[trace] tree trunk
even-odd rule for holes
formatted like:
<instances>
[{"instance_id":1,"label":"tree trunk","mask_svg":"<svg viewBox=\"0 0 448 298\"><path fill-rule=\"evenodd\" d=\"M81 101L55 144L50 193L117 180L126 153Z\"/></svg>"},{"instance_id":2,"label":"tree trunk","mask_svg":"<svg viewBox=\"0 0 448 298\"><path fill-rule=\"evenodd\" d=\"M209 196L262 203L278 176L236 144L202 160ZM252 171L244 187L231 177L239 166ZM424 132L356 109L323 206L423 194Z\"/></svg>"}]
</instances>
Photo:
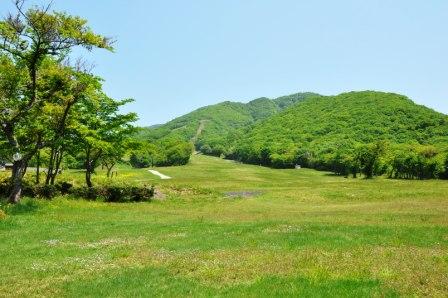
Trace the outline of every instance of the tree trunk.
<instances>
[{"instance_id":1,"label":"tree trunk","mask_svg":"<svg viewBox=\"0 0 448 298\"><path fill-rule=\"evenodd\" d=\"M56 150L53 146L50 153L50 157L47 170L46 176L45 185L49 185L50 183L53 172L53 170L55 159L55 152Z\"/></svg>"},{"instance_id":2,"label":"tree trunk","mask_svg":"<svg viewBox=\"0 0 448 298\"><path fill-rule=\"evenodd\" d=\"M91 180L91 175L94 173L97 163L101 156L103 150L99 149L97 153L92 153L90 146L86 149L86 156L85 163L86 173L85 177L86 179L86 183L88 187L93 187L93 184Z\"/></svg>"},{"instance_id":3,"label":"tree trunk","mask_svg":"<svg viewBox=\"0 0 448 298\"><path fill-rule=\"evenodd\" d=\"M38 150L37 153L36 160L37 158L36 163L36 184L39 184L40 182L40 150Z\"/></svg>"},{"instance_id":4,"label":"tree trunk","mask_svg":"<svg viewBox=\"0 0 448 298\"><path fill-rule=\"evenodd\" d=\"M11 180L11 190L9 198L9 202L14 204L19 202L21 198L23 185L22 186L23 177L25 174L27 166L27 161L25 160L17 160L19 161L14 161L13 166L13 168Z\"/></svg>"},{"instance_id":5,"label":"tree trunk","mask_svg":"<svg viewBox=\"0 0 448 298\"><path fill-rule=\"evenodd\" d=\"M91 179L91 156L91 152L90 148L87 148L86 153L85 166L86 170L85 174L86 184L90 189L93 185Z\"/></svg>"},{"instance_id":6,"label":"tree trunk","mask_svg":"<svg viewBox=\"0 0 448 298\"><path fill-rule=\"evenodd\" d=\"M105 164L105 165L107 169L107 176L108 178L112 178L113 174L111 177L111 173L115 165L115 163L110 163L112 164Z\"/></svg>"},{"instance_id":7,"label":"tree trunk","mask_svg":"<svg viewBox=\"0 0 448 298\"><path fill-rule=\"evenodd\" d=\"M63 149L61 148L58 152L56 156L56 165L54 169L53 173L51 177L51 182L50 180L51 185L54 185L56 177L59 174L61 162L62 162L63 154Z\"/></svg>"},{"instance_id":8,"label":"tree trunk","mask_svg":"<svg viewBox=\"0 0 448 298\"><path fill-rule=\"evenodd\" d=\"M93 184L91 180L91 176L92 172L91 167L90 165L87 165L86 169L86 173L85 177L86 179L86 183L89 188L93 187Z\"/></svg>"}]
</instances>

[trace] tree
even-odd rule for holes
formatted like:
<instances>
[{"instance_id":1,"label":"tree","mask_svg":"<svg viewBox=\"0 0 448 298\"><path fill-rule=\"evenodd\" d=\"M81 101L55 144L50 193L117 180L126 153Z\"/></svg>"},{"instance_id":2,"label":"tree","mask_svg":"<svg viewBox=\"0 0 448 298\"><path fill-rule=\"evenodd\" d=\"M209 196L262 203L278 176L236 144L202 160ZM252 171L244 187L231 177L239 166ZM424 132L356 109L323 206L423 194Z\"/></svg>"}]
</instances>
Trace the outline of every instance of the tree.
<instances>
[{"instance_id":1,"label":"tree","mask_svg":"<svg viewBox=\"0 0 448 298\"><path fill-rule=\"evenodd\" d=\"M22 180L27 168L28 162L38 150L44 146L39 140L39 133L35 133L36 127L32 121L33 117L42 113L42 107L45 100L38 92L38 82L43 62L49 57L55 57L59 60L67 56L73 47L81 46L89 50L93 48L101 48L112 50L111 40L95 33L87 26L87 21L81 18L58 12L50 12L50 6L24 10L24 0L16 0L15 4L17 11L16 15L9 14L0 24L0 54L8 71L2 74L13 85L0 86L7 89L0 91L5 96L2 102L1 131L7 142L9 151L14 153L14 158L9 201L16 204L20 199L22 191ZM10 76L14 73L19 74L19 78L15 80Z\"/></svg>"},{"instance_id":2,"label":"tree","mask_svg":"<svg viewBox=\"0 0 448 298\"><path fill-rule=\"evenodd\" d=\"M192 153L193 147L194 146L190 143L186 142L182 142L174 146L169 147L166 151L167 163L167 165L176 165L178 166L187 164L190 159Z\"/></svg>"},{"instance_id":3,"label":"tree","mask_svg":"<svg viewBox=\"0 0 448 298\"><path fill-rule=\"evenodd\" d=\"M113 158L118 159L123 152L117 148L122 147L135 128L130 124L138 119L135 113L121 114L119 112L120 107L132 101L131 99L116 101L106 95L98 89L97 92L85 98L80 107L76 127L77 141L80 147L84 152L85 162L84 161L86 185L91 188L93 185L91 178L102 157L110 159Z\"/></svg>"},{"instance_id":4,"label":"tree","mask_svg":"<svg viewBox=\"0 0 448 298\"><path fill-rule=\"evenodd\" d=\"M163 146L158 146L152 143L146 142L140 142L137 147L131 152L130 159L130 163L132 167L139 168L151 167L166 161L166 156L163 151Z\"/></svg>"},{"instance_id":5,"label":"tree","mask_svg":"<svg viewBox=\"0 0 448 298\"><path fill-rule=\"evenodd\" d=\"M54 184L56 176L59 172L62 160L69 146L74 144L69 136L72 130L72 126L76 124L76 113L80 112L78 103L101 88L101 79L83 71L81 71L78 65L75 70L71 67L55 64L48 73L43 76L43 80L45 84L44 90L52 90L51 97L46 102L43 108L44 112L40 120L45 125L46 129L43 138L46 146L50 148L50 153L45 184Z\"/></svg>"},{"instance_id":6,"label":"tree","mask_svg":"<svg viewBox=\"0 0 448 298\"><path fill-rule=\"evenodd\" d=\"M112 177L112 171L116 164L118 162L122 160L124 155L129 151L136 148L138 146L135 142L130 139L129 135L132 129L127 130L121 130L121 136L116 135L113 146L109 147L109 149L104 152L101 158L101 164L106 167L107 171L107 177L110 178Z\"/></svg>"},{"instance_id":7,"label":"tree","mask_svg":"<svg viewBox=\"0 0 448 298\"><path fill-rule=\"evenodd\" d=\"M369 144L358 147L356 154L356 158L358 163L359 163L361 172L368 178L372 178L378 171L380 158L382 157L385 152L386 148L386 144L382 141L377 142L372 144Z\"/></svg>"},{"instance_id":8,"label":"tree","mask_svg":"<svg viewBox=\"0 0 448 298\"><path fill-rule=\"evenodd\" d=\"M444 170L444 164L443 155L439 153L437 149L433 146L411 145L401 145L393 151L390 158L391 169L389 175L389 176L394 178L415 179L425 179L438 178L439 176L443 176Z\"/></svg>"}]
</instances>

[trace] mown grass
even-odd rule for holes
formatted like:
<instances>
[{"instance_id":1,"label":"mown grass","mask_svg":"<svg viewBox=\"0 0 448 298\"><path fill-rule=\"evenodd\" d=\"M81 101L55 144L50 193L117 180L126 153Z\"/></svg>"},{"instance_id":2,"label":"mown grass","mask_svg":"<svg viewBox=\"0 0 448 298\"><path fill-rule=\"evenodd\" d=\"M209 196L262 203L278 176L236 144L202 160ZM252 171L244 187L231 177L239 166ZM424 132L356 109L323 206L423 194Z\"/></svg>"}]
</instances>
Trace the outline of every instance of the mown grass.
<instances>
[{"instance_id":1,"label":"mown grass","mask_svg":"<svg viewBox=\"0 0 448 298\"><path fill-rule=\"evenodd\" d=\"M156 169L174 179L162 180L144 170L135 170L124 167L119 168L117 180L125 180L131 183L156 184L160 198L150 203L116 204L59 198L52 201L38 201L26 200L20 205L8 207L6 219L0 220L0 296L111 296L115 297L156 296L315 296L319 297L338 296L372 297L381 296L448 296L448 183L444 181L404 181L379 178L372 180L342 178L311 170L277 170L241 164L204 156L195 156L188 166ZM225 192L256 191L255 197L228 198ZM82 172L68 171L62 179L82 183ZM97 183L109 183L100 170L95 178Z\"/></svg>"}]
</instances>

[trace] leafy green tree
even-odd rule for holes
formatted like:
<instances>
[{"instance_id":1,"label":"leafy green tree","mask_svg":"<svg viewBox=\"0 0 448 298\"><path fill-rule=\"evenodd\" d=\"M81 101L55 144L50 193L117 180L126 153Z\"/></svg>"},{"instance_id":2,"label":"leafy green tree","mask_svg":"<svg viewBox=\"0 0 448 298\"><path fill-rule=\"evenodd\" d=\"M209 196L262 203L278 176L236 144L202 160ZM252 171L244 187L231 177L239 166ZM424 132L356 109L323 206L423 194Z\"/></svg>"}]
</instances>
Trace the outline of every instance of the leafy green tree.
<instances>
[{"instance_id":1,"label":"leafy green tree","mask_svg":"<svg viewBox=\"0 0 448 298\"><path fill-rule=\"evenodd\" d=\"M131 99L116 101L108 97L101 91L97 91L96 94L92 94L83 101L78 116L76 127L77 141L84 154L85 177L87 186L92 187L92 176L102 157L109 159L113 158L117 159L121 158L123 151L116 148L123 146L128 138L134 131L132 123L138 119L135 113L119 114L120 107L132 101Z\"/></svg>"},{"instance_id":2,"label":"leafy green tree","mask_svg":"<svg viewBox=\"0 0 448 298\"><path fill-rule=\"evenodd\" d=\"M112 179L112 171L117 163L123 160L123 158L128 151L135 148L136 146L135 142L131 140L129 135L133 129L123 130L115 135L115 140L114 138L113 146L108 147L108 150L104 151L101 158L101 162L102 166L106 167L107 171L107 177Z\"/></svg>"},{"instance_id":3,"label":"leafy green tree","mask_svg":"<svg viewBox=\"0 0 448 298\"><path fill-rule=\"evenodd\" d=\"M368 178L372 178L376 174L379 172L380 159L384 154L386 150L386 144L382 141L371 144L363 145L358 148L356 154L356 158L359 163L361 172Z\"/></svg>"},{"instance_id":4,"label":"leafy green tree","mask_svg":"<svg viewBox=\"0 0 448 298\"><path fill-rule=\"evenodd\" d=\"M54 184L56 176L59 172L64 155L69 147L73 145L72 137L70 138L72 127L76 121L76 113L80 113L79 107L78 103L101 88L101 83L99 78L80 70L79 66L74 68L67 66L63 66L53 61L49 61L48 66L42 70L42 82L39 86L39 90L43 90L42 96L45 100L42 109L43 113L37 117L39 123L45 128L40 138L42 143L50 149L49 159L47 165L46 184Z\"/></svg>"},{"instance_id":5,"label":"leafy green tree","mask_svg":"<svg viewBox=\"0 0 448 298\"><path fill-rule=\"evenodd\" d=\"M425 179L438 178L439 176L443 176L444 170L444 162L443 157L434 146L410 145L402 145L394 149L389 158L389 162L391 166L389 174L389 177L409 179Z\"/></svg>"},{"instance_id":6,"label":"leafy green tree","mask_svg":"<svg viewBox=\"0 0 448 298\"><path fill-rule=\"evenodd\" d=\"M167 165L175 166L187 164L190 159L192 152L192 148L193 150L192 144L187 142L183 142L181 143L174 145L176 146L171 146L167 149L166 153L167 159Z\"/></svg>"},{"instance_id":7,"label":"leafy green tree","mask_svg":"<svg viewBox=\"0 0 448 298\"><path fill-rule=\"evenodd\" d=\"M11 183L11 193L9 197L10 202L16 203L20 200L22 189L22 180L27 168L27 164L37 151L44 146L39 140L39 132L36 133L36 124L33 119L42 113L44 99L38 92L38 82L43 63L48 57L55 57L59 60L67 56L71 49L76 46L81 46L89 50L95 47L112 50L111 41L103 36L95 34L87 25L87 21L81 18L58 12L49 12L50 7L24 9L24 0L15 0L17 11L16 15L10 15L0 22L0 53L4 66L8 71L2 72L2 76L7 77L6 81L13 83L0 93L7 96L1 103L2 115L0 119L1 131L7 142L10 151L15 153ZM11 78L14 74L19 75L19 79Z\"/></svg>"},{"instance_id":8,"label":"leafy green tree","mask_svg":"<svg viewBox=\"0 0 448 298\"><path fill-rule=\"evenodd\" d=\"M166 155L162 151L162 147L152 143L146 142L140 142L139 147L132 151L130 157L130 163L132 167L139 168L143 168L155 166L159 164L164 163L166 159Z\"/></svg>"}]
</instances>

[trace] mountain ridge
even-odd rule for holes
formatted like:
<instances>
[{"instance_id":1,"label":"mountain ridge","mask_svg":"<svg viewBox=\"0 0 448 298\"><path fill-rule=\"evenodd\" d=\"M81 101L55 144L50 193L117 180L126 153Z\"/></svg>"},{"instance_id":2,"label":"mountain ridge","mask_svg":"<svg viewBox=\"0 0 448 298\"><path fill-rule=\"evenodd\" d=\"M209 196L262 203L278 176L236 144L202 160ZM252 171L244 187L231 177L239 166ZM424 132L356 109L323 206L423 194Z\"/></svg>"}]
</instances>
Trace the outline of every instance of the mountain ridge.
<instances>
[{"instance_id":1,"label":"mountain ridge","mask_svg":"<svg viewBox=\"0 0 448 298\"><path fill-rule=\"evenodd\" d=\"M314 96L319 94L309 92L297 93L272 99L265 97L257 98L246 103L229 101L225 101L215 104L201 107L191 112L176 118L164 124L153 127L149 127L141 128L137 134L137 139L154 141L163 138L177 138L185 141L194 139L197 148L204 145L209 145L217 135L222 137L237 130L251 125L259 121L266 119L301 100ZM195 136L201 123L204 123L201 135Z\"/></svg>"}]
</instances>

